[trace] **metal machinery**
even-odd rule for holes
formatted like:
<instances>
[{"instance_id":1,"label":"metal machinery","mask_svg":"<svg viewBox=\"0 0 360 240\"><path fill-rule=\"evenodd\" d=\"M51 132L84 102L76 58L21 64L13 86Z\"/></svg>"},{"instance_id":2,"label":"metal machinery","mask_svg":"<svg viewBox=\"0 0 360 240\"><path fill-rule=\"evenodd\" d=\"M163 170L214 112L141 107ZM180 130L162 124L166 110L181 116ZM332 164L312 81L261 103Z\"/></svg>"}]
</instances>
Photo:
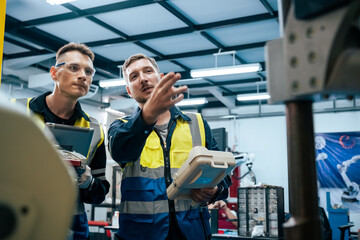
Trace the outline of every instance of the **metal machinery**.
<instances>
[{"instance_id":1,"label":"metal machinery","mask_svg":"<svg viewBox=\"0 0 360 240\"><path fill-rule=\"evenodd\" d=\"M271 97L270 103L285 103L286 107L287 140L288 144L288 168L290 208L291 218L284 224L286 239L321 239L320 222L318 214L318 197L317 193L312 106L312 102L324 99L352 98L360 92L360 0L291 0L281 0L280 24L283 28L283 38L268 42L266 46L266 66L268 73L268 87Z\"/></svg>"},{"instance_id":2,"label":"metal machinery","mask_svg":"<svg viewBox=\"0 0 360 240\"><path fill-rule=\"evenodd\" d=\"M262 236L276 239L284 237L282 225L285 217L284 212L284 191L282 187L268 186L266 187L244 187L238 188L238 195L237 199L238 201L238 235L241 236L255 237Z\"/></svg>"},{"instance_id":3,"label":"metal machinery","mask_svg":"<svg viewBox=\"0 0 360 240\"><path fill-rule=\"evenodd\" d=\"M75 173L71 166L65 163L47 137L46 132L34 118L26 115L26 109L9 102L0 94L0 144L1 156L0 161L1 165L0 170L0 239L9 240L30 240L35 239L40 240L51 239L62 240L66 239L76 205L76 188Z\"/></svg>"},{"instance_id":4,"label":"metal machinery","mask_svg":"<svg viewBox=\"0 0 360 240\"><path fill-rule=\"evenodd\" d=\"M245 173L241 176L236 176L235 170L233 173L233 177L238 180L240 180L247 176L248 176L249 179L246 179L247 183L247 184L251 184L254 186L257 184L256 179L255 173L252 170L253 163L255 160L255 155L252 153L244 153L246 152L235 155L236 166L241 166L239 165L245 164L247 168L247 172Z\"/></svg>"}]
</instances>

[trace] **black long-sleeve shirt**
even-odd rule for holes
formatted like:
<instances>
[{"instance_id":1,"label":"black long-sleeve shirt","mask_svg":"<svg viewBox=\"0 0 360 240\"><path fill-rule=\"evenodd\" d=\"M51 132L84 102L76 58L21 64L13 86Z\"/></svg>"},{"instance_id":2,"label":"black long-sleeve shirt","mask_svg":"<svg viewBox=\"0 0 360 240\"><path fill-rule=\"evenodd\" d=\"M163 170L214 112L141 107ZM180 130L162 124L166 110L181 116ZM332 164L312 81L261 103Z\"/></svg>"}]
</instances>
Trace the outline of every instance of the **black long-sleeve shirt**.
<instances>
[{"instance_id":1,"label":"black long-sleeve shirt","mask_svg":"<svg viewBox=\"0 0 360 240\"><path fill-rule=\"evenodd\" d=\"M95 154L92 160L89 165L91 169L94 180L92 187L87 189L79 189L80 202L92 204L98 204L102 203L105 199L106 194L109 192L110 183L105 179L106 157L104 140L101 145L97 149ZM39 114L44 117L44 123L49 122L62 124L69 125L74 125L77 119L84 118L89 121L91 120L88 117L83 111L79 102L76 103L75 109L73 115L68 119L63 119L51 112L46 103L45 98L52 92L48 92L30 100L29 107L34 113Z\"/></svg>"}]
</instances>

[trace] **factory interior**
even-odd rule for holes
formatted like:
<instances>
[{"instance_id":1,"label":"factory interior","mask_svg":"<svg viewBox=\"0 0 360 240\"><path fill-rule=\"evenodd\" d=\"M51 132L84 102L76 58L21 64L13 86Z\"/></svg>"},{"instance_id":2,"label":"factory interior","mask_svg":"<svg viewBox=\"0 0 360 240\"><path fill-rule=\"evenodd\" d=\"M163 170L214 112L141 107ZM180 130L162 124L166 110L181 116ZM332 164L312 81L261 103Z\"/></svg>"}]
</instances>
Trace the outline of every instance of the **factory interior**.
<instances>
[{"instance_id":1,"label":"factory interior","mask_svg":"<svg viewBox=\"0 0 360 240\"><path fill-rule=\"evenodd\" d=\"M161 73L166 74L173 72L182 74L171 89L187 87L183 99L175 105L183 113L200 114L209 127L221 153L231 157L225 168L210 164L197 177L209 170L210 179L217 179L216 186L228 176L233 182L227 189L227 197L222 199L235 218L225 220L227 228L220 224L221 210L208 208L210 232L206 233L208 239L280 239L345 240L360 239L360 112L360 0L122 0L1 0L0 7L0 138L1 151L0 170L0 239L12 240L75 239L68 236L79 190L73 176L78 172L67 164L54 145L58 139L40 125L28 108L13 103L23 99L29 99L54 90L57 86L51 75L53 70L62 68L55 57L58 49L71 42L86 44L95 55L92 79L87 94L77 99L83 110L101 124L106 156L105 178L109 184L108 192L100 204L85 203L85 213L88 223L88 240L132 239L120 234L124 207L122 203L124 164L113 159L108 132L113 122L130 116L141 106L128 90L129 81L122 72L126 60L133 54L141 53L155 59ZM90 150L87 146L84 160Z\"/></svg>"}]
</instances>

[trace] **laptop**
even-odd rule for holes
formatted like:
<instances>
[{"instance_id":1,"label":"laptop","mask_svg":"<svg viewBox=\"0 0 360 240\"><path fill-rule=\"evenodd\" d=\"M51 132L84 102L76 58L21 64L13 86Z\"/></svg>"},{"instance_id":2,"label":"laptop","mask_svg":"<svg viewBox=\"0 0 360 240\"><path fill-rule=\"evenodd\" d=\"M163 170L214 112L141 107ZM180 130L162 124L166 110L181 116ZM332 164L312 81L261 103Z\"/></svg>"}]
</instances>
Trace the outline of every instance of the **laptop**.
<instances>
[{"instance_id":1,"label":"laptop","mask_svg":"<svg viewBox=\"0 0 360 240\"><path fill-rule=\"evenodd\" d=\"M94 128L88 128L71 126L67 125L52 123L46 123L46 125L55 138L60 147L68 151L72 152L74 151L86 157L87 157L94 132Z\"/></svg>"}]
</instances>

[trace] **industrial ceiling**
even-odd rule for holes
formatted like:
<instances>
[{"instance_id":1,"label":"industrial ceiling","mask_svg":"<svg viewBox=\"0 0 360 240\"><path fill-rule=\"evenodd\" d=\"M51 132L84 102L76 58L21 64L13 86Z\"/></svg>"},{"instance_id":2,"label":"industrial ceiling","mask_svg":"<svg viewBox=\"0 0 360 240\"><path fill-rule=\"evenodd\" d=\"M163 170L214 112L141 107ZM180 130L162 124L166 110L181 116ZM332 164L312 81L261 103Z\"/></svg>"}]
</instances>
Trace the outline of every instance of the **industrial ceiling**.
<instances>
[{"instance_id":1,"label":"industrial ceiling","mask_svg":"<svg viewBox=\"0 0 360 240\"><path fill-rule=\"evenodd\" d=\"M142 0L121 1L117 0L78 0L58 5L50 5L44 0L7 0L3 62L2 88L7 86L11 97L16 97L21 85L21 91L29 91L28 95L36 95L52 88L51 78L47 74L50 68L55 62L55 54L58 48L69 42L81 42L89 45L96 55L94 65L97 71L93 81L93 86L89 95L84 101L89 104L105 108L109 106L118 110L126 110L129 99L124 86L104 88L99 88L99 81L120 78L120 67L131 54L143 53L156 59L163 74L171 71L180 72L183 80L179 81L179 85L186 84L189 88L185 98L205 97L208 102L200 106L183 107L184 109L193 108L199 111L221 108L231 110L240 106L258 105L260 101L240 102L236 99L238 94L266 92L266 76L264 48L266 42L280 37L277 0L174 0L170 1ZM196 69L220 67L245 64L260 63L263 69L259 72L193 79L190 75L190 71ZM31 80L40 80L44 75L47 79L35 85Z\"/></svg>"}]
</instances>

